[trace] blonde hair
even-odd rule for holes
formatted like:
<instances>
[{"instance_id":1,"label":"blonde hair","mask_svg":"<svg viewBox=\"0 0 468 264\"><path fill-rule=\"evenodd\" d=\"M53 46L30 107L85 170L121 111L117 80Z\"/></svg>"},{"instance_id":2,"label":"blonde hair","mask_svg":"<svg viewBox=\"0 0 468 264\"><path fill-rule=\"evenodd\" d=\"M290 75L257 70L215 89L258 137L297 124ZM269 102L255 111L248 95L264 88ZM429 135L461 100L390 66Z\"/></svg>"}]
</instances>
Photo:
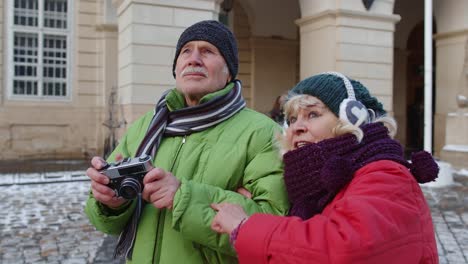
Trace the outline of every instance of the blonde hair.
<instances>
[{"instance_id":1,"label":"blonde hair","mask_svg":"<svg viewBox=\"0 0 468 264\"><path fill-rule=\"evenodd\" d=\"M286 121L289 117L289 116L296 113L301 109L305 109L312 104L316 104L318 103L329 111L331 111L326 105L317 98L313 96L304 94L289 94L288 98L283 107ZM347 121L343 120L338 117L338 123L332 130L334 137L340 136L346 134L352 134L356 136L358 142L361 142L364 135L362 129L358 126L356 126ZM374 123L379 122L384 124L387 128L389 132L389 136L393 139L395 135L397 130L397 125L395 119L392 117L384 115L375 118L370 121L370 123ZM288 151L292 149L286 137L286 129L289 129L284 126L284 130L282 134L277 136L280 151L282 155Z\"/></svg>"}]
</instances>

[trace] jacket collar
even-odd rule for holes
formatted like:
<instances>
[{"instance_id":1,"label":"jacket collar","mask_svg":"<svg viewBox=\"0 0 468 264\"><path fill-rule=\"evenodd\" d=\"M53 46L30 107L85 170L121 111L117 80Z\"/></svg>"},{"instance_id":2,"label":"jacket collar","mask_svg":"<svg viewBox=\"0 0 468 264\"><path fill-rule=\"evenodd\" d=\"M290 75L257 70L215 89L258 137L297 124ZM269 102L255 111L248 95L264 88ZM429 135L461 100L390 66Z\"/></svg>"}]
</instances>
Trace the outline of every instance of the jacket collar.
<instances>
[{"instance_id":1,"label":"jacket collar","mask_svg":"<svg viewBox=\"0 0 468 264\"><path fill-rule=\"evenodd\" d=\"M166 99L166 104L169 110L172 111L181 109L187 107L184 96L180 91L175 88L174 88L167 94ZM226 94L232 90L234 86L234 82L229 82L224 88L219 90L212 93L210 93L202 97L200 101L200 104L207 102L216 97L225 95Z\"/></svg>"}]
</instances>

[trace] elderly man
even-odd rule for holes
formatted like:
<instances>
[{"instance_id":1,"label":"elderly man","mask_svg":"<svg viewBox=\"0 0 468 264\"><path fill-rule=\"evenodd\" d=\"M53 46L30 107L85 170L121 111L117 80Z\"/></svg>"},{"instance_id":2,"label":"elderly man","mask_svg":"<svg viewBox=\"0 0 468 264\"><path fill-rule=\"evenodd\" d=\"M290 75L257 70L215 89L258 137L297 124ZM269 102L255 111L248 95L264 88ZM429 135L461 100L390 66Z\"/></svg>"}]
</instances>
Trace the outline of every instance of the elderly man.
<instances>
[{"instance_id":1,"label":"elderly man","mask_svg":"<svg viewBox=\"0 0 468 264\"><path fill-rule=\"evenodd\" d=\"M209 228L215 212L209 207L213 203L228 202L241 204L248 214L256 212L286 214L288 204L282 176L283 170L273 140L279 127L266 116L246 108L241 93L241 83L235 79L238 69L237 44L232 32L218 21L202 21L187 28L179 38L174 59L173 74L176 80L176 88L165 93L159 101L155 109L147 113L132 124L108 160L113 162L121 157L134 157L145 154L152 155L154 167L144 176L142 193L136 199L128 200L118 197L109 185L109 178L99 172L107 164L102 158L94 157L86 174L91 178L91 192L85 210L91 222L97 229L110 234L120 234L119 241L116 251L117 255L126 255L128 263L237 263L237 258L227 235L218 235Z\"/></svg>"}]
</instances>

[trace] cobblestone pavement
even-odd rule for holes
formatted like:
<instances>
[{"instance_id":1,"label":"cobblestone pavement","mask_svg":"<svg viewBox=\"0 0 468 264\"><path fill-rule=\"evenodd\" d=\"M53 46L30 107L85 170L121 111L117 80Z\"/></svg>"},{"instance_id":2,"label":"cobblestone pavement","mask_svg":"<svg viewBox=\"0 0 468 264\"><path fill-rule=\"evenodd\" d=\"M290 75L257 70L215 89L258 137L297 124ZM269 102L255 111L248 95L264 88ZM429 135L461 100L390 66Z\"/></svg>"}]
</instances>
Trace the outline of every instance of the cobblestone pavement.
<instances>
[{"instance_id":1,"label":"cobblestone pavement","mask_svg":"<svg viewBox=\"0 0 468 264\"><path fill-rule=\"evenodd\" d=\"M89 187L89 181L0 186L0 263L7 264L38 263L59 263L80 264L95 263L102 264L106 263L119 264L124 261L112 259L112 253L115 243L115 238L107 236L95 230L89 223L83 211ZM432 210L432 214L437 235L437 243L441 263L455 264L468 263L468 190L467 177L463 175L462 181L458 181L455 186L440 188L423 188L424 192Z\"/></svg>"},{"instance_id":2,"label":"cobblestone pavement","mask_svg":"<svg viewBox=\"0 0 468 264\"><path fill-rule=\"evenodd\" d=\"M423 187L424 194L430 206L434 225L436 232L437 246L439 254L439 260L441 264L468 264L468 176L455 176L455 184L449 187L431 188Z\"/></svg>"}]
</instances>

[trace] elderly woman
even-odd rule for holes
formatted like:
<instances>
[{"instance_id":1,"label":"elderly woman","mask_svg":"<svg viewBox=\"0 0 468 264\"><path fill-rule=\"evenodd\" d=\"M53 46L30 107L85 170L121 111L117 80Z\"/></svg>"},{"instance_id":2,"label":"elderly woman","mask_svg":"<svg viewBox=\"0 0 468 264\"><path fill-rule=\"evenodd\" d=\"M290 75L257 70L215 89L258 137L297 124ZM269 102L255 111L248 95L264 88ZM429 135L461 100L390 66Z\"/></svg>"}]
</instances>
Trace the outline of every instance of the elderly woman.
<instances>
[{"instance_id":1,"label":"elderly woman","mask_svg":"<svg viewBox=\"0 0 468 264\"><path fill-rule=\"evenodd\" d=\"M240 206L226 203L213 204L212 208L217 211L212 223L212 229L217 232L230 234L231 241L237 252L241 263L439 263L433 226L429 208L418 184L434 180L438 173L438 167L431 155L425 151L413 154L411 163L404 158L401 145L392 138L396 131L396 124L393 118L386 116L381 103L360 83L334 71L313 76L300 82L292 89L284 109L288 125L281 139L285 166L285 181L292 206L288 217L259 214L248 216Z\"/></svg>"}]
</instances>

